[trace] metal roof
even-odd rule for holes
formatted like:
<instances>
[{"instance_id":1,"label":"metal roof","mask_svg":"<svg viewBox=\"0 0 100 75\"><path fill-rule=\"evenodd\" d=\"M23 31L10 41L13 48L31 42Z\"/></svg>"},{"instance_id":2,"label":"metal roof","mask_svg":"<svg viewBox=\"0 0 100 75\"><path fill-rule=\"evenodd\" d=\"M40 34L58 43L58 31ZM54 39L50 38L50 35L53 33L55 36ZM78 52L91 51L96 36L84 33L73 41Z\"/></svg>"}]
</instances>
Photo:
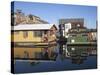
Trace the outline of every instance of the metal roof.
<instances>
[{"instance_id":1,"label":"metal roof","mask_svg":"<svg viewBox=\"0 0 100 75\"><path fill-rule=\"evenodd\" d=\"M11 30L48 30L55 24L18 24L20 25L12 26L11 25Z\"/></svg>"}]
</instances>

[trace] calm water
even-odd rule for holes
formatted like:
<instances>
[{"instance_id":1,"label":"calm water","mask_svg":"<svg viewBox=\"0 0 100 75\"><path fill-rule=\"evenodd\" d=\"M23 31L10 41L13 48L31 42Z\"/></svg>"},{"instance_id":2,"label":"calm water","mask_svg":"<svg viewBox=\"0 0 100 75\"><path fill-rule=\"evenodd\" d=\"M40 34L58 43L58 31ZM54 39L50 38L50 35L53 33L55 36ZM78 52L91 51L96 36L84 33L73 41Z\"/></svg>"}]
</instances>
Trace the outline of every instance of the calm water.
<instances>
[{"instance_id":1,"label":"calm water","mask_svg":"<svg viewBox=\"0 0 100 75\"><path fill-rule=\"evenodd\" d=\"M16 61L15 59L14 69L15 73L22 73L35 72L39 72L54 71L70 70L85 69L93 69L97 67L97 47L95 46L69 46L62 44L58 45L56 46L43 47L33 48L20 48L16 47L15 50L15 57Z\"/></svg>"}]
</instances>

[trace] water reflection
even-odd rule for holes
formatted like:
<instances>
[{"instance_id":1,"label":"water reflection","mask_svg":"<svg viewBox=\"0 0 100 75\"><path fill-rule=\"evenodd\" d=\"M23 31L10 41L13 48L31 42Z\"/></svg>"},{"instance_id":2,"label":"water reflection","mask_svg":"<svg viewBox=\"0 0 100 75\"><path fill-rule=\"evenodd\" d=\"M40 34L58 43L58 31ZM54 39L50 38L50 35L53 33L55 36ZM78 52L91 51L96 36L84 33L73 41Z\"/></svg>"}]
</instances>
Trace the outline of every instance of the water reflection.
<instances>
[{"instance_id":1,"label":"water reflection","mask_svg":"<svg viewBox=\"0 0 100 75\"><path fill-rule=\"evenodd\" d=\"M95 46L78 46L80 45L76 46L67 46L67 44L60 43L60 44L49 46L28 48L29 47L24 48L26 47L15 47L14 50L14 58L16 62L14 66L16 67L14 69L16 73L35 72L39 72L52 71L71 70L76 69L74 70L79 69L88 69L97 68L97 47ZM16 61L18 60L23 60L21 61ZM44 69L41 69L42 68Z\"/></svg>"},{"instance_id":2,"label":"water reflection","mask_svg":"<svg viewBox=\"0 0 100 75\"><path fill-rule=\"evenodd\" d=\"M83 62L88 59L86 58L89 56L96 56L97 54L97 47L95 46L78 46L80 45L76 46L67 46L67 44L61 44L59 48L60 48L60 51L59 51L63 58L64 59L70 59L71 61L71 63L76 64L80 64L85 63Z\"/></svg>"},{"instance_id":3,"label":"water reflection","mask_svg":"<svg viewBox=\"0 0 100 75\"><path fill-rule=\"evenodd\" d=\"M56 60L58 55L59 57L60 55L60 59L58 59L63 61L65 59L69 59L73 62L71 63L77 64L81 64L86 60L88 56L93 56L95 55L96 57L97 53L97 47L95 46L67 46L67 44L59 44L61 45L46 46L42 46L38 47L40 46L32 47L31 48L29 47L24 48L26 47L14 47L14 59L17 60L30 60L34 62L34 60Z\"/></svg>"},{"instance_id":4,"label":"water reflection","mask_svg":"<svg viewBox=\"0 0 100 75\"><path fill-rule=\"evenodd\" d=\"M56 58L58 54L56 48L58 46L55 45L53 46L42 46L30 47L32 48L28 47L14 47L14 59L17 60L56 60Z\"/></svg>"}]
</instances>

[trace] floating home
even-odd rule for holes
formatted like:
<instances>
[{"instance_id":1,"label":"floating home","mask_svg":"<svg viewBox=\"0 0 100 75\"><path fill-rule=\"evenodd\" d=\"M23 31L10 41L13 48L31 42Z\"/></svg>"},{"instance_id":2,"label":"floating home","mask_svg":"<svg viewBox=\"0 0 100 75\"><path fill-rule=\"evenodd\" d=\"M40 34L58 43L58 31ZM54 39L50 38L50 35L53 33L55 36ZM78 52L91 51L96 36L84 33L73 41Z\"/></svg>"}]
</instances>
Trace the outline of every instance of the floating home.
<instances>
[{"instance_id":1,"label":"floating home","mask_svg":"<svg viewBox=\"0 0 100 75\"><path fill-rule=\"evenodd\" d=\"M74 44L87 44L85 45L90 44L96 44L97 40L97 33L96 29L83 29L85 30L80 29L76 29L76 31L70 31L73 29L71 29L68 34L69 34L69 36L67 40L69 44L73 43Z\"/></svg>"},{"instance_id":2,"label":"floating home","mask_svg":"<svg viewBox=\"0 0 100 75\"><path fill-rule=\"evenodd\" d=\"M60 19L59 24L60 24L59 27L60 31L59 29L60 33L61 36L59 37L64 39L65 40L61 40L67 42L68 45L78 45L83 44L81 45L86 44L87 45L92 44L96 45L97 37L97 29L89 29L84 26L84 19L80 18L80 19L75 18L77 19Z\"/></svg>"},{"instance_id":3,"label":"floating home","mask_svg":"<svg viewBox=\"0 0 100 75\"><path fill-rule=\"evenodd\" d=\"M50 43L51 42L55 42L56 40L56 35L57 29L56 25L52 24L18 24L20 25L12 26L12 30L11 37L12 37L11 42L15 44L24 45L37 45L35 44L39 45L41 44L41 45Z\"/></svg>"}]
</instances>

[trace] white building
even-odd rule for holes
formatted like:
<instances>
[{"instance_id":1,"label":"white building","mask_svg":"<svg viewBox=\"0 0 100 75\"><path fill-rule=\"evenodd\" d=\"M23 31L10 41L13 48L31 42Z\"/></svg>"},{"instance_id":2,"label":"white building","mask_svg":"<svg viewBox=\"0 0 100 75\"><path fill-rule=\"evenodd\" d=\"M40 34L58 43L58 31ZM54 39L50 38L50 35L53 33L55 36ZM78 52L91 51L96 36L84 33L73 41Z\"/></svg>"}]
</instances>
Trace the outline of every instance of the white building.
<instances>
[{"instance_id":1,"label":"white building","mask_svg":"<svg viewBox=\"0 0 100 75\"><path fill-rule=\"evenodd\" d=\"M71 23L67 23L65 24L65 28L64 32L65 38L68 38L68 32L70 28L71 30Z\"/></svg>"}]
</instances>

